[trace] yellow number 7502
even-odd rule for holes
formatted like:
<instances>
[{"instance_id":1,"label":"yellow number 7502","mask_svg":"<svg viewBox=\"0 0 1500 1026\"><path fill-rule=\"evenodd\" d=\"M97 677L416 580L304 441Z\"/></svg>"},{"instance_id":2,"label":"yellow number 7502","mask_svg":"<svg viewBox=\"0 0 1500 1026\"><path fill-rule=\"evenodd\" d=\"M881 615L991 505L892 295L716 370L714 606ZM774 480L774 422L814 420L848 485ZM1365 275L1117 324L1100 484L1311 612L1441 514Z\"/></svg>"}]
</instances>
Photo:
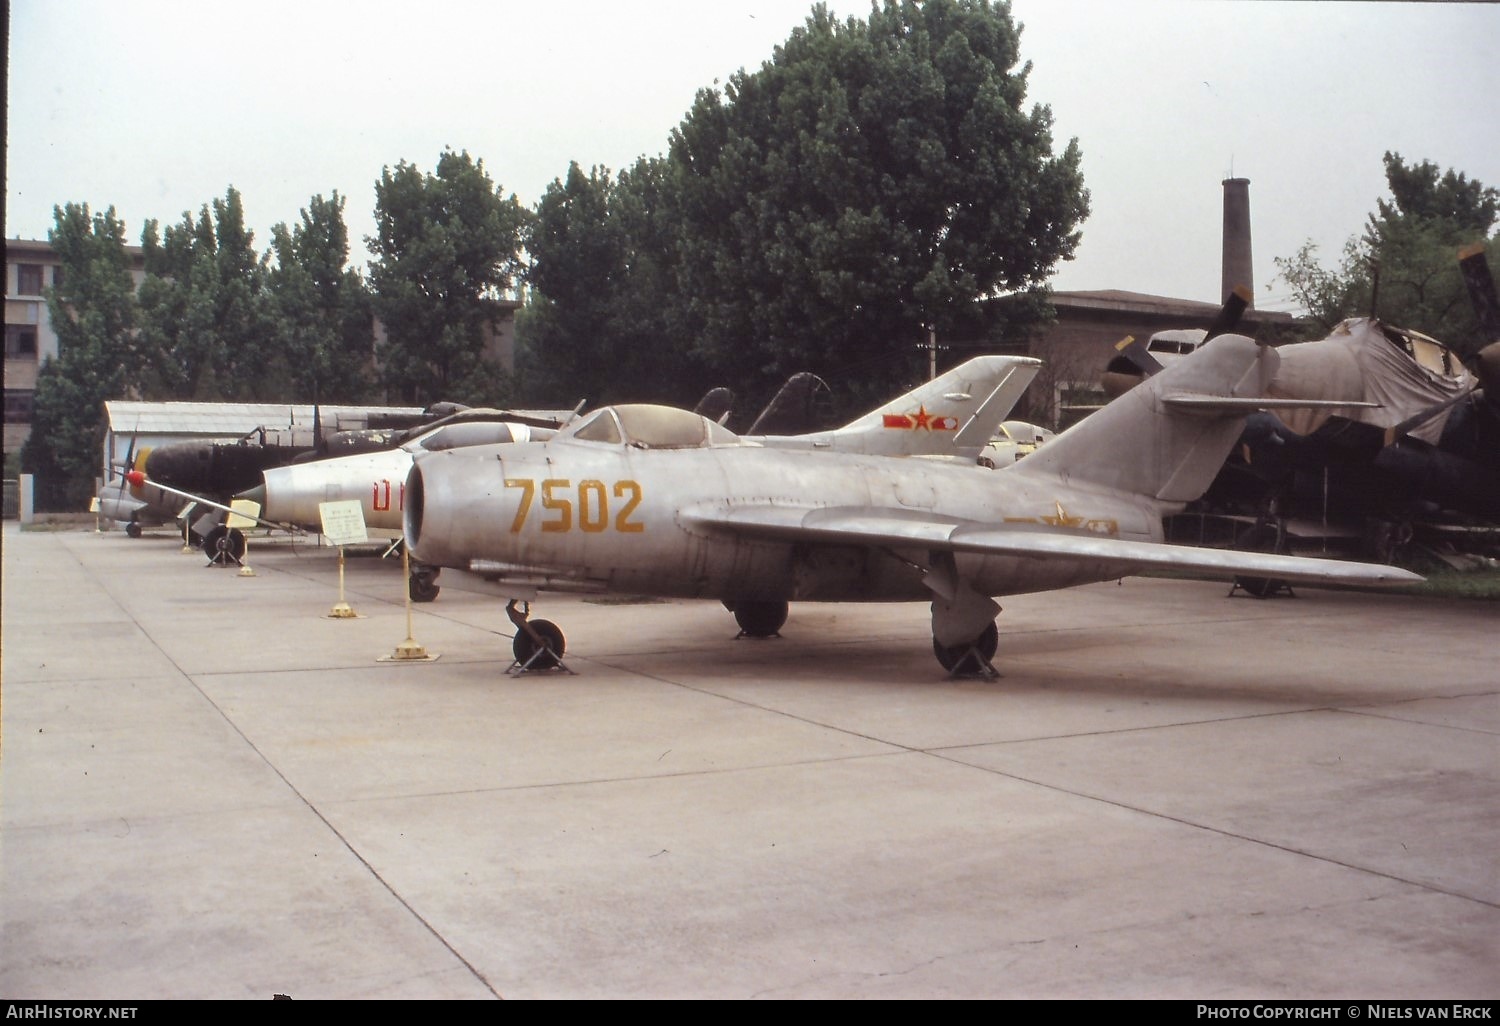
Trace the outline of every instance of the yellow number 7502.
<instances>
[{"instance_id":1,"label":"yellow number 7502","mask_svg":"<svg viewBox=\"0 0 1500 1026\"><path fill-rule=\"evenodd\" d=\"M512 534L521 531L539 490L544 514L540 530L551 533L566 532L576 528L588 533L604 533L610 526L610 493L616 499L624 499L613 519L614 530L623 533L641 533L645 526L632 517L641 501L642 491L638 482L631 480L616 480L611 491L602 481L592 479L580 481L575 492L570 479L545 479L541 480L506 478L504 487L521 489L521 495L511 529Z\"/></svg>"}]
</instances>

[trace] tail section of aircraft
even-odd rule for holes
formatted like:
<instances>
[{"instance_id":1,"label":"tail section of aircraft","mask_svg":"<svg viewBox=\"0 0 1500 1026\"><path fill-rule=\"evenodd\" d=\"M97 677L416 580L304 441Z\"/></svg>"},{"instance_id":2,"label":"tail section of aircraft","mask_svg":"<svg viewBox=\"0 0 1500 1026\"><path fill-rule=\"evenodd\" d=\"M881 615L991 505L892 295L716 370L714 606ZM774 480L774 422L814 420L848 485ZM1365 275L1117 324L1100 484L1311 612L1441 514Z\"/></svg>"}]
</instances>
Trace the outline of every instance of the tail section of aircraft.
<instances>
[{"instance_id":1,"label":"tail section of aircraft","mask_svg":"<svg viewBox=\"0 0 1500 1026\"><path fill-rule=\"evenodd\" d=\"M796 436L764 436L754 439L768 446L829 449L833 451L900 456L921 455L956 456L975 460L994 435L1040 369L1042 361L1028 357L988 355L976 357L835 430Z\"/></svg>"},{"instance_id":2,"label":"tail section of aircraft","mask_svg":"<svg viewBox=\"0 0 1500 1026\"><path fill-rule=\"evenodd\" d=\"M1005 472L1032 478L1050 476L1069 486L1120 490L1167 504L1185 504L1203 495L1240 437L1247 413L1277 403L1262 399L1265 386L1273 379L1279 358L1275 350L1244 336L1228 334L1209 340L1192 358L1175 362L1050 441Z\"/></svg>"}]
</instances>

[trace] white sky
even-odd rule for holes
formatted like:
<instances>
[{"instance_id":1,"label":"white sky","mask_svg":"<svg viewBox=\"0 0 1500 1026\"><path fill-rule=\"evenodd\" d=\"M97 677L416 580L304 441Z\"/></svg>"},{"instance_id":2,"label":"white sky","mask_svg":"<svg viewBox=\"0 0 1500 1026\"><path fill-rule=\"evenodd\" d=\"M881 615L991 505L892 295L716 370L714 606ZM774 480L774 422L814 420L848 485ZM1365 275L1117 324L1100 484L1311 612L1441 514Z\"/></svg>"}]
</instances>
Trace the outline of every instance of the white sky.
<instances>
[{"instance_id":1,"label":"white sky","mask_svg":"<svg viewBox=\"0 0 1500 1026\"><path fill-rule=\"evenodd\" d=\"M493 182L531 207L571 161L621 170L643 155L660 155L701 87L721 83L738 68L757 68L811 11L811 0L594 0L262 1L256 4L201 0L10 0L5 237L46 239L55 205L85 201L96 213L113 205L135 244L148 217L169 225L237 187L259 250L268 248L273 223L295 223L312 195L343 194L354 264L369 260L361 240L373 232L374 185L384 168L404 160L428 173L446 146L481 159ZM1029 100L1052 106L1057 151L1077 136L1093 205L1077 255L1052 281L1059 290L1115 288L1210 302L1219 301L1223 178L1249 178L1257 307L1290 308L1273 263L1311 239L1329 266L1386 192L1381 156L1389 149L1500 188L1500 4L1249 0L1014 0L1024 59L1033 62ZM829 0L836 16L868 16L869 0Z\"/></svg>"}]
</instances>

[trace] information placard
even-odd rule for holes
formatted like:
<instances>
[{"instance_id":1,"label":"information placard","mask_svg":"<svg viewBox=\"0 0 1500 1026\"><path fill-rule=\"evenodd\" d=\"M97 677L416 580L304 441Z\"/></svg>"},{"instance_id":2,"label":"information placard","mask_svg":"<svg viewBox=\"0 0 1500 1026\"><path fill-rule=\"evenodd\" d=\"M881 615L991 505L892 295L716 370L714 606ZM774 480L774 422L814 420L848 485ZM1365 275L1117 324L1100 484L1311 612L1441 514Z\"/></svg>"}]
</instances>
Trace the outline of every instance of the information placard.
<instances>
[{"instance_id":1,"label":"information placard","mask_svg":"<svg viewBox=\"0 0 1500 1026\"><path fill-rule=\"evenodd\" d=\"M330 543L339 546L365 542L368 538L361 502L357 499L319 503L319 508L323 534Z\"/></svg>"}]
</instances>

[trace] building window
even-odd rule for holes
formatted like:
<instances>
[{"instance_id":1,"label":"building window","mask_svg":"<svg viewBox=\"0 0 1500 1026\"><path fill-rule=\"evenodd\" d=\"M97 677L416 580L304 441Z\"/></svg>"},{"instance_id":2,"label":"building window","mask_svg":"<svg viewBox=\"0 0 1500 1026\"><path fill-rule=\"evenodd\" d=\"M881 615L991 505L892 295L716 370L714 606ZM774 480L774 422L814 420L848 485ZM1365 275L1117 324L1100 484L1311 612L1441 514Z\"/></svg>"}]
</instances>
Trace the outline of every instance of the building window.
<instances>
[{"instance_id":1,"label":"building window","mask_svg":"<svg viewBox=\"0 0 1500 1026\"><path fill-rule=\"evenodd\" d=\"M33 403L34 391L25 389L5 389L4 396L4 423L30 423L33 418Z\"/></svg>"},{"instance_id":2,"label":"building window","mask_svg":"<svg viewBox=\"0 0 1500 1026\"><path fill-rule=\"evenodd\" d=\"M18 295L40 295L42 291L42 266L37 264L17 264L17 273Z\"/></svg>"},{"instance_id":3,"label":"building window","mask_svg":"<svg viewBox=\"0 0 1500 1026\"><path fill-rule=\"evenodd\" d=\"M7 324L5 328L5 358L35 359L37 355L37 333L34 327Z\"/></svg>"},{"instance_id":4,"label":"building window","mask_svg":"<svg viewBox=\"0 0 1500 1026\"><path fill-rule=\"evenodd\" d=\"M64 282L64 271L62 265L57 265L53 267L52 284L55 289L61 288Z\"/></svg>"}]
</instances>

